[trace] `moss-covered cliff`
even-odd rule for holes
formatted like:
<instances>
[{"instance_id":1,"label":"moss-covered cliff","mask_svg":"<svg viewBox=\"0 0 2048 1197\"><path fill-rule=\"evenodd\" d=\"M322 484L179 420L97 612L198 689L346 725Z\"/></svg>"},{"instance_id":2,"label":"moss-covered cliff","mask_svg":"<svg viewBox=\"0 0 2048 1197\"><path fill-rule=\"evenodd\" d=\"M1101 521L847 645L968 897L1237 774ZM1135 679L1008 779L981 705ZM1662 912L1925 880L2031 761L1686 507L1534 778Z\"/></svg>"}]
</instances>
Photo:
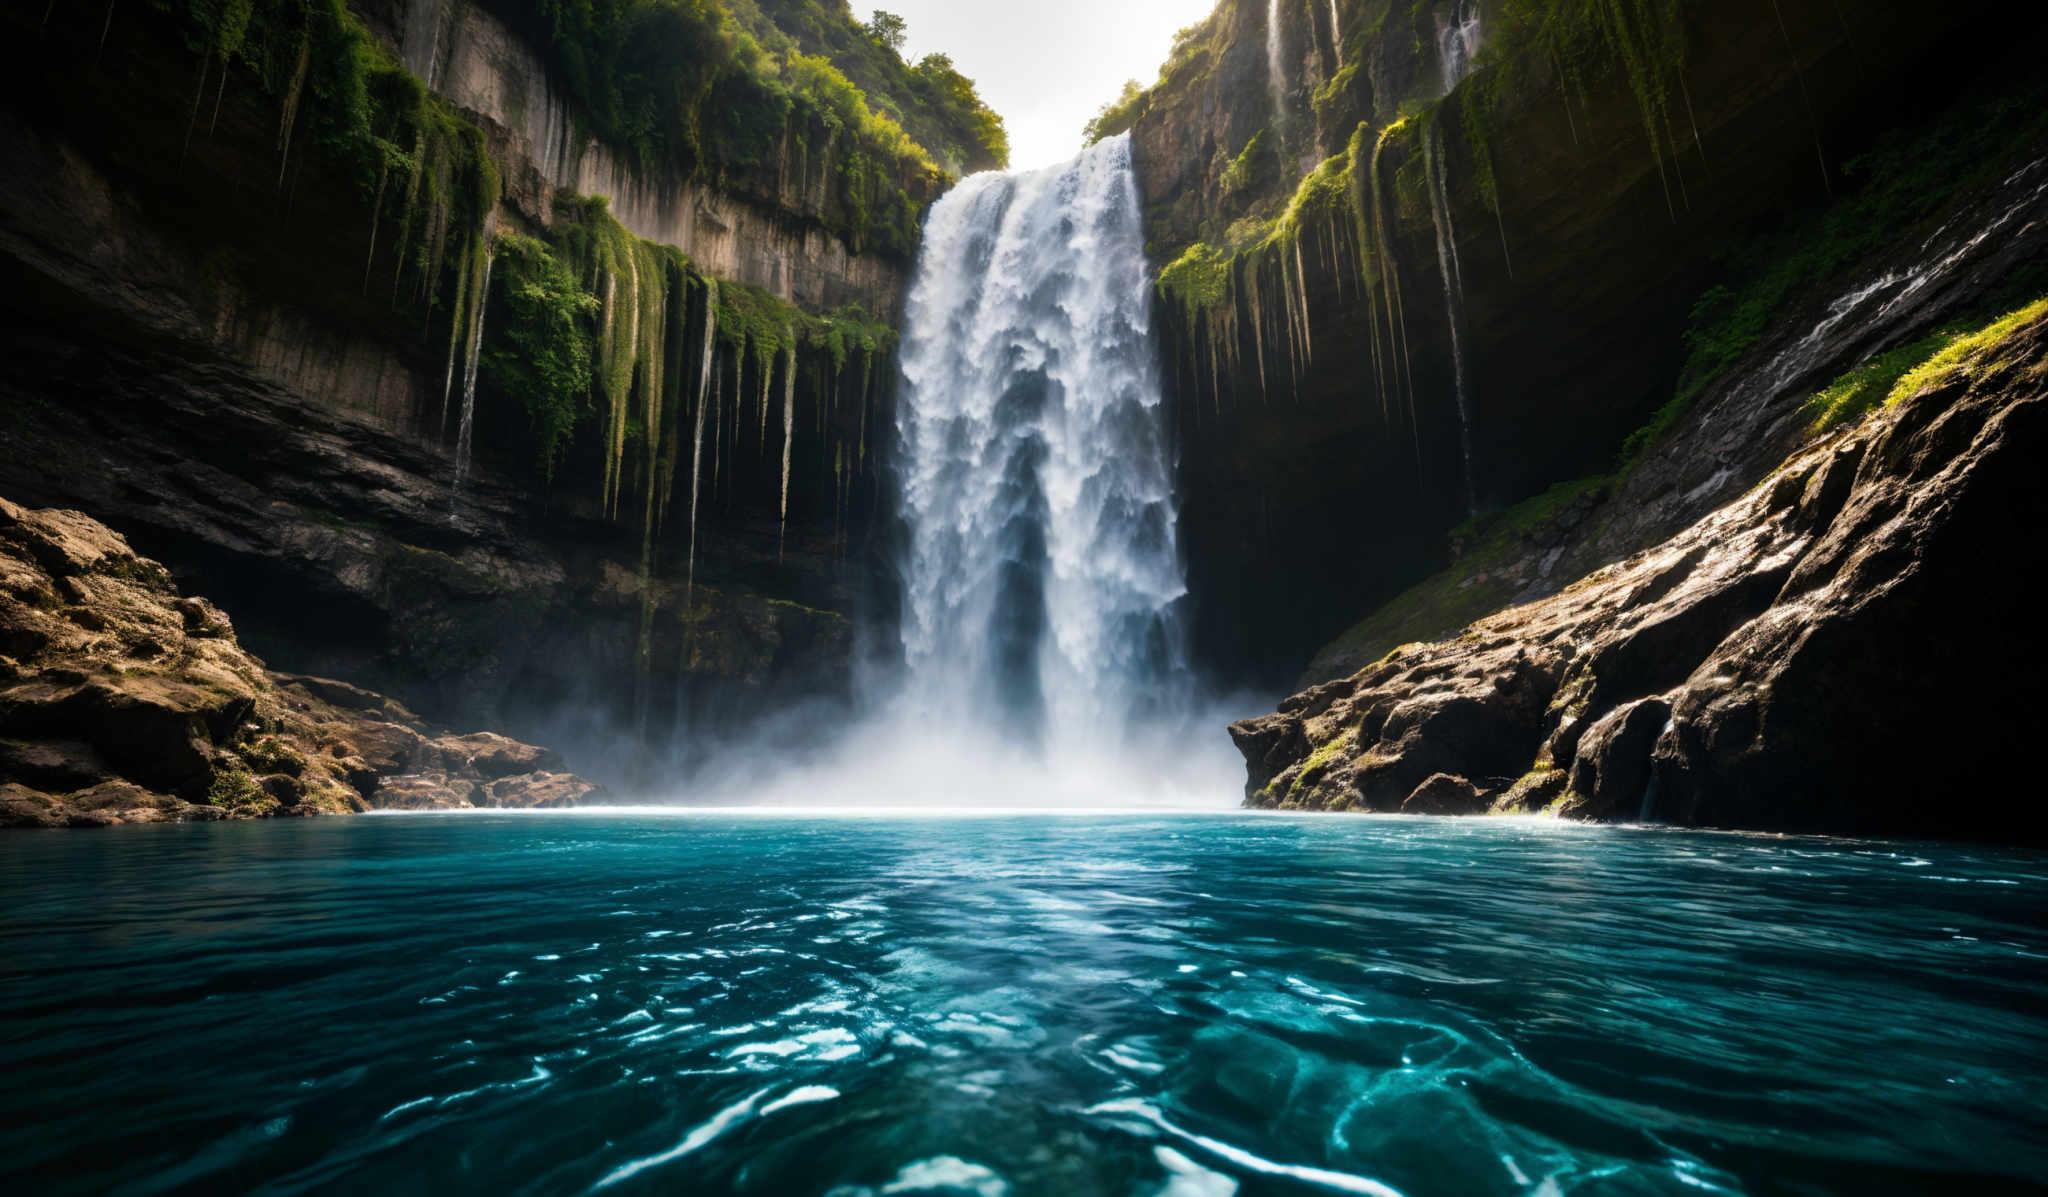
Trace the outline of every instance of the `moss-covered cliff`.
<instances>
[{"instance_id":1,"label":"moss-covered cliff","mask_svg":"<svg viewBox=\"0 0 2048 1197\"><path fill-rule=\"evenodd\" d=\"M1976 79L2020 80L2043 21L2031 13L1987 61L1977 7L1795 0L1620 5L1572 0L1223 1L1207 21L1185 32L1156 84L1105 112L1098 129L1133 128L1179 418L1197 644L1206 661L1228 677L1282 684L1322 641L1448 560L1452 528L1570 480L1605 475L1671 423L1658 412L1729 365L1728 348L1756 335L1760 309L1716 309L1761 270L1743 254L1762 234L1873 185L1867 152L1898 121L1946 106ZM1822 251L1785 275L1808 287L1846 264ZM1781 288L1774 311L1798 300Z\"/></svg>"},{"instance_id":2,"label":"moss-covered cliff","mask_svg":"<svg viewBox=\"0 0 2048 1197\"><path fill-rule=\"evenodd\" d=\"M773 70L789 143L741 171L699 143L700 159L606 141L601 115L491 10L465 2L271 0L250 4L173 4L90 14L23 3L7 7L12 94L0 128L10 169L0 230L11 320L6 482L24 500L90 509L240 613L246 635L270 657L376 682L437 716L547 730L570 708L586 722L575 734L653 742L848 683L854 640L846 613L869 587L867 545L881 489L877 448L890 416L894 314L910 247L861 222L860 205L886 195L899 234L945 182L941 167L881 168L879 136L919 163L932 156L872 108L836 68L789 43ZM740 37L760 10L696 5L716 18L708 80L771 69ZM971 107L971 86L895 63L896 78L940 79L943 103L892 96L891 110L940 130ZM999 125L974 129L983 155L1000 152ZM639 8L682 21L675 4Z\"/></svg>"}]
</instances>

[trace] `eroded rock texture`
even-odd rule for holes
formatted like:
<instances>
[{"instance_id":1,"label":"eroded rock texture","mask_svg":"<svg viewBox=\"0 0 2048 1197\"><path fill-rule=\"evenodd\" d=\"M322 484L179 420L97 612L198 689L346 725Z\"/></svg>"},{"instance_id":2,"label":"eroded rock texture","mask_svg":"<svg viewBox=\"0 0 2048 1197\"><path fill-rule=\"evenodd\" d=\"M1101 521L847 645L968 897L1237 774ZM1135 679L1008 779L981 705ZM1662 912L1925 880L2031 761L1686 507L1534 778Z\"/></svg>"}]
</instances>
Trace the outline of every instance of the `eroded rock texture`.
<instances>
[{"instance_id":1,"label":"eroded rock texture","mask_svg":"<svg viewBox=\"0 0 2048 1197\"><path fill-rule=\"evenodd\" d=\"M1556 595L1483 618L1452 639L1403 647L1353 676L1314 687L1230 731L1249 762L1248 804L1302 809L1451 812L1548 810L1589 819L1664 821L1699 826L2039 839L2045 827L2033 788L2014 775L2039 705L2032 665L2048 657L2048 642L2028 580L2048 569L2048 546L2036 533L2048 511L2048 483L2038 463L2048 440L2048 319L2040 319L1910 397L1802 450L1748 491L1664 542L1590 574Z\"/></svg>"},{"instance_id":2,"label":"eroded rock texture","mask_svg":"<svg viewBox=\"0 0 2048 1197\"><path fill-rule=\"evenodd\" d=\"M135 554L121 536L76 511L24 509L0 498L0 826L78 826L424 808L573 806L599 789L564 770L557 753L491 734L439 735L399 703L343 682L272 672L239 645L230 618L206 599L179 595L163 566Z\"/></svg>"}]
</instances>

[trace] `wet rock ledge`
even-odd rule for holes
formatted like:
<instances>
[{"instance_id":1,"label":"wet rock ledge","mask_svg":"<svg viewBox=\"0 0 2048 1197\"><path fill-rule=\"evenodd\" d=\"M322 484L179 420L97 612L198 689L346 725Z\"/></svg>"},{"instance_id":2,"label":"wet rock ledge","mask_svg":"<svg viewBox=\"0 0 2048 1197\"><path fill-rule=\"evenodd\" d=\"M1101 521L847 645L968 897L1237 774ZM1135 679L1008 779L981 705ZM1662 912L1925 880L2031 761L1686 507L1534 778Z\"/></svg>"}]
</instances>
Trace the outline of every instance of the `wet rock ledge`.
<instances>
[{"instance_id":1,"label":"wet rock ledge","mask_svg":"<svg viewBox=\"0 0 2048 1197\"><path fill-rule=\"evenodd\" d=\"M441 735L393 700L339 681L274 672L239 646L229 617L204 598L180 596L163 566L135 554L120 535L77 511L24 509L0 497L0 826L54 827L352 813L375 809L570 807L601 792L594 784L564 771L557 753L492 734Z\"/></svg>"},{"instance_id":2,"label":"wet rock ledge","mask_svg":"<svg viewBox=\"0 0 2048 1197\"><path fill-rule=\"evenodd\" d=\"M2048 315L2034 315L2022 327L1848 429L1812 442L1748 492L1658 546L1591 573L1558 594L1497 613L1438 643L1405 645L1347 678L1312 687L1230 730L1248 765L1248 806L1452 814L1541 811L1579 818L1751 829L2039 841L2045 837L2037 768L2041 666L2048 657L2038 586L2047 571Z\"/></svg>"}]
</instances>

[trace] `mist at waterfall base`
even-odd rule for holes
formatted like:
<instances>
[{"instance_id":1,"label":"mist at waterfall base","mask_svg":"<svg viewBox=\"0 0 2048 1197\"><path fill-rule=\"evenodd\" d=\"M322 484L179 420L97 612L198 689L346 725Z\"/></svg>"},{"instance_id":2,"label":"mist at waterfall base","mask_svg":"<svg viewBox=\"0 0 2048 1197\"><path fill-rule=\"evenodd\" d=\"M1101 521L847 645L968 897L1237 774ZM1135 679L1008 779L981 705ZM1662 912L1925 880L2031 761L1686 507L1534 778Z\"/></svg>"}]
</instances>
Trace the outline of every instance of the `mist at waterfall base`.
<instances>
[{"instance_id":1,"label":"mist at waterfall base","mask_svg":"<svg viewBox=\"0 0 2048 1197\"><path fill-rule=\"evenodd\" d=\"M968 803L1017 806L1233 805L1241 793L1242 765L1223 728L1270 703L1271 695L1221 701L1203 695L1186 657L1179 616L1187 600L1174 491L1174 459L1165 422L1129 136L1102 141L1067 164L1036 171L973 175L934 204L904 318L893 469L899 539L900 624L863 629L878 651L864 652L852 709L825 702L772 716L745 737L684 746L696 758L671 797L686 801L904 805Z\"/></svg>"}]
</instances>

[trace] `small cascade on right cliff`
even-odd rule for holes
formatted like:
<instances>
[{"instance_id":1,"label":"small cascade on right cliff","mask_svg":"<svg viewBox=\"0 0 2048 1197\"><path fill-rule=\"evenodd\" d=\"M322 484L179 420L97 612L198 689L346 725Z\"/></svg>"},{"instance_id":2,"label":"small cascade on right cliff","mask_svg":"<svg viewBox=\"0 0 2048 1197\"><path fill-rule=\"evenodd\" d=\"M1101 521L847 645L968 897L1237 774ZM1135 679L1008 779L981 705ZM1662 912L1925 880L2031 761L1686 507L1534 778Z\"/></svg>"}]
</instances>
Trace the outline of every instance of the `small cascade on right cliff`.
<instances>
[{"instance_id":1,"label":"small cascade on right cliff","mask_svg":"<svg viewBox=\"0 0 2048 1197\"><path fill-rule=\"evenodd\" d=\"M1287 98L1288 84L1281 12L1281 0L1268 0L1266 47L1269 91L1273 107L1273 127L1276 134L1283 133L1288 117Z\"/></svg>"},{"instance_id":2,"label":"small cascade on right cliff","mask_svg":"<svg viewBox=\"0 0 2048 1197\"><path fill-rule=\"evenodd\" d=\"M1455 403L1459 424L1462 492L1467 516L1478 513L1473 459L1471 403L1464 346L1465 324L1463 280L1447 186L1444 144L1441 129L1432 124L1423 142L1425 171L1445 304L1445 319L1449 334Z\"/></svg>"},{"instance_id":3,"label":"small cascade on right cliff","mask_svg":"<svg viewBox=\"0 0 2048 1197\"><path fill-rule=\"evenodd\" d=\"M454 492L459 497L467 481L473 440L475 398L479 369L479 360L485 328L485 318L495 256L485 254L480 287L471 304L473 314L465 364L461 413L457 438Z\"/></svg>"},{"instance_id":4,"label":"small cascade on right cliff","mask_svg":"<svg viewBox=\"0 0 2048 1197\"><path fill-rule=\"evenodd\" d=\"M1437 42L1443 94L1447 95L1470 74L1481 45L1481 20L1475 0L1462 0L1449 17L1439 16Z\"/></svg>"},{"instance_id":5,"label":"small cascade on right cliff","mask_svg":"<svg viewBox=\"0 0 2048 1197\"><path fill-rule=\"evenodd\" d=\"M935 205L906 315L898 428L901 507L908 534L901 633L911 724L945 735L1005 743L1044 758L1117 758L1127 736L1184 712L1189 686L1175 608L1185 592L1169 446L1151 332L1150 293L1129 136L1096 144L1066 165L1033 172L972 176Z\"/></svg>"}]
</instances>

